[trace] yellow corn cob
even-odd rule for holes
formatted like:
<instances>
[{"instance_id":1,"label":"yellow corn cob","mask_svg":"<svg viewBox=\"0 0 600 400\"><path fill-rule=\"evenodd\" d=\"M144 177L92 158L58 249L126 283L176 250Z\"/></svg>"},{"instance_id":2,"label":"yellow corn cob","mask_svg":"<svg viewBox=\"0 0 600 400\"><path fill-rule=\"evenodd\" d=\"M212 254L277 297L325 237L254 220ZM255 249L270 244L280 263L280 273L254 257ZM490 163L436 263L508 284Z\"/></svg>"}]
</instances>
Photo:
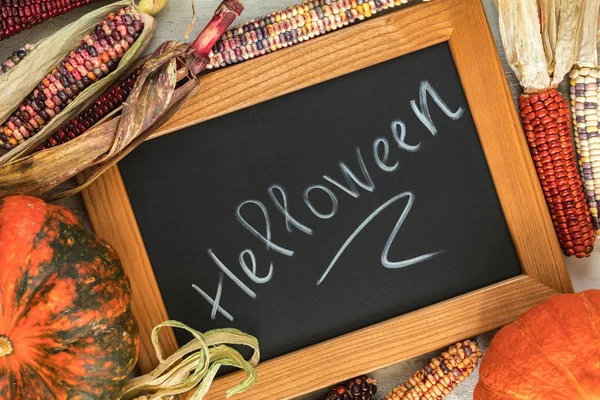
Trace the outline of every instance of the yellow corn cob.
<instances>
[{"instance_id":1,"label":"yellow corn cob","mask_svg":"<svg viewBox=\"0 0 600 400\"><path fill-rule=\"evenodd\" d=\"M444 398L473 372L483 354L475 341L467 340L458 343L450 347L438 357L433 358L431 362L420 369L406 381L386 395L386 400L440 400Z\"/></svg>"}]
</instances>

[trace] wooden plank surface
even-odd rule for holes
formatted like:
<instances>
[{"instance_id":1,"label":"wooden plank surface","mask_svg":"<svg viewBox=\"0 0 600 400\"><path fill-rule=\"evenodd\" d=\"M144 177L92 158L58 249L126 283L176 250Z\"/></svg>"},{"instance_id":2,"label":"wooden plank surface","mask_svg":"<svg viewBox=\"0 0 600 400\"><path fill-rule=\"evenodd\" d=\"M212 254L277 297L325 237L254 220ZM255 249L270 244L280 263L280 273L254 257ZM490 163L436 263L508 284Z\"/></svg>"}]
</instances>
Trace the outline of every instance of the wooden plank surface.
<instances>
[{"instance_id":1,"label":"wooden plank surface","mask_svg":"<svg viewBox=\"0 0 600 400\"><path fill-rule=\"evenodd\" d=\"M190 18L191 2L184 0L171 0L168 6L157 18L159 27L149 48L153 48L166 39L182 39L184 30ZM104 0L96 5L86 7L38 26L24 34L0 42L0 56L4 57L24 43L31 43L36 41L68 23L73 19L94 8L109 2ZM568 257L567 262L576 291L584 290L590 288L600 288L600 247L597 248L593 255L585 260L580 260ZM395 385L399 383L428 360L433 354L426 354L408 361L389 367L374 374L379 380L381 390L376 399L383 399L385 392ZM500 36L498 31L497 14L493 4L493 0L482 0L500 55L507 77L508 83L514 98L521 92L518 82L512 72L508 69L500 41ZM292 0L245 0L246 10L242 16L243 20L262 15L270 11L282 8L292 3ZM196 0L196 5L198 16L192 37L197 33L210 17L216 4L217 0ZM472 398L472 391L478 375L474 374L447 398L453 400L464 400ZM60 203L72 208L89 227L89 220L81 196L75 196ZM477 337L484 349L493 335L493 332ZM306 399L316 398L307 395Z\"/></svg>"}]
</instances>

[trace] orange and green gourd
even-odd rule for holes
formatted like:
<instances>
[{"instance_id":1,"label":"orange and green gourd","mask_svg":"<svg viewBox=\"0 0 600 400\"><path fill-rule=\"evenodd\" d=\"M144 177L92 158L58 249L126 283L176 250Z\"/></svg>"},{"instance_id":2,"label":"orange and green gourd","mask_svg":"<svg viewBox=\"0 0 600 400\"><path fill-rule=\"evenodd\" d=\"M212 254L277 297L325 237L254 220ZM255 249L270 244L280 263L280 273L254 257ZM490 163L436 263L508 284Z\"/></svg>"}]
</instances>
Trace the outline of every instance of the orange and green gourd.
<instances>
[{"instance_id":1,"label":"orange and green gourd","mask_svg":"<svg viewBox=\"0 0 600 400\"><path fill-rule=\"evenodd\" d=\"M68 208L47 204L36 197L14 196L0 200L0 399L119 399L128 376L136 363L138 343L138 329L130 307L131 297L130 283L114 250L108 245L86 230Z\"/></svg>"}]
</instances>

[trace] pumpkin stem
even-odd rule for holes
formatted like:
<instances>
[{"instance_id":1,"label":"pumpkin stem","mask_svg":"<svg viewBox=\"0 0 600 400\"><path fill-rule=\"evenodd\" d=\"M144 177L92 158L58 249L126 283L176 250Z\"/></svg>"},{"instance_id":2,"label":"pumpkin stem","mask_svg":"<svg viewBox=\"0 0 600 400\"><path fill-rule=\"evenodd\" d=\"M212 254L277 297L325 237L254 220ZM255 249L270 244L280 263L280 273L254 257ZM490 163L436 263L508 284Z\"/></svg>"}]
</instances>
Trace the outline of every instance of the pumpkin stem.
<instances>
[{"instance_id":1,"label":"pumpkin stem","mask_svg":"<svg viewBox=\"0 0 600 400\"><path fill-rule=\"evenodd\" d=\"M8 356L12 354L14 351L12 343L8 337L4 335L0 335L0 357Z\"/></svg>"}]
</instances>

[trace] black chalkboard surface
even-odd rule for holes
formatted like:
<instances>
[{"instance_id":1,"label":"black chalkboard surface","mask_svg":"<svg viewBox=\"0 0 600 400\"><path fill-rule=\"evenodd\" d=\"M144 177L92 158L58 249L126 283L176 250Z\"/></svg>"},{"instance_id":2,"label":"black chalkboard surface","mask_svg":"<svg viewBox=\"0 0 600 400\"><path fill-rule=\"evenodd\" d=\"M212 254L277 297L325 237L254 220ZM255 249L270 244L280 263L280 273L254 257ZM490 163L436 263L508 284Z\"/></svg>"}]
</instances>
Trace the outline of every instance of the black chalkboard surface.
<instances>
[{"instance_id":1,"label":"black chalkboard surface","mask_svg":"<svg viewBox=\"0 0 600 400\"><path fill-rule=\"evenodd\" d=\"M144 143L119 165L169 316L202 331L231 325L259 337L263 359L269 359L520 274L520 267L448 45L442 43Z\"/></svg>"}]
</instances>

